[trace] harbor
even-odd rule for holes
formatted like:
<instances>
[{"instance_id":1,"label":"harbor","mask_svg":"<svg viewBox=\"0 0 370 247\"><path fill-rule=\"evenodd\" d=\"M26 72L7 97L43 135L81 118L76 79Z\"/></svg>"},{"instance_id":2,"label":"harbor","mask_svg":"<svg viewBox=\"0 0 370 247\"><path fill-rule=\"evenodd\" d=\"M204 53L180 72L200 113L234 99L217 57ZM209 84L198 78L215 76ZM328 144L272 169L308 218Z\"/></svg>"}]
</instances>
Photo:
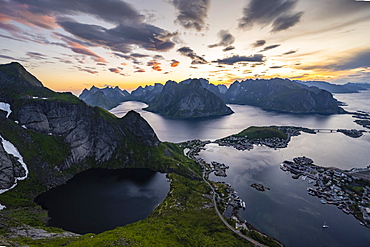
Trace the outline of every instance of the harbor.
<instances>
[{"instance_id":1,"label":"harbor","mask_svg":"<svg viewBox=\"0 0 370 247\"><path fill-rule=\"evenodd\" d=\"M315 165L314 164L313 160L303 156L295 158L291 161L284 161L280 166L281 170L292 173L292 178L297 179L301 178L303 181L309 178L308 183L314 187L309 186L307 189L308 194L320 198L320 202L323 204L335 205L346 214L352 214L358 219L360 224L370 228L370 183L369 179L370 171L370 165L366 168L356 168L348 171L335 168L327 168Z\"/></svg>"}]
</instances>

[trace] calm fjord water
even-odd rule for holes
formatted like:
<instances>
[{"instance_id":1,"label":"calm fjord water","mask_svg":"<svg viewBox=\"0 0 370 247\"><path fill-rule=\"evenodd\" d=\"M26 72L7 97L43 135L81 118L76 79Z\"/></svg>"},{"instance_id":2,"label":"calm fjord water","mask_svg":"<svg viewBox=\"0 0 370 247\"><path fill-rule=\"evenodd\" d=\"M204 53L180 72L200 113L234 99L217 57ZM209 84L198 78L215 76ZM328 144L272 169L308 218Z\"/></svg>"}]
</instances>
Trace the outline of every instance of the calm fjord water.
<instances>
[{"instance_id":1,"label":"calm fjord water","mask_svg":"<svg viewBox=\"0 0 370 247\"><path fill-rule=\"evenodd\" d=\"M370 246L370 229L361 226L353 216L345 214L334 206L320 204L319 199L308 195L306 189L309 185L307 181L295 180L278 168L282 161L304 155L313 159L317 165L338 167L342 169L349 169L353 167L365 167L370 164L370 133L355 140L340 133L321 133L316 135L304 133L297 137L293 137L287 148L276 150L259 146L250 151L239 151L230 147L221 147L211 143L200 154L205 160L222 162L230 166L227 178L212 177L213 180L221 180L229 182L238 191L239 195L247 203L247 209L240 212L240 217L248 221L261 231L279 240L286 246ZM127 170L104 170L100 169L87 171L78 175L66 184L43 194L37 201L49 209L50 225L57 226L79 233L93 232L97 233L146 218L158 204L162 202L169 190L169 184L163 174L137 169L128 175ZM351 115L298 115L264 111L256 107L235 105L230 105L235 113L228 116L200 119L170 119L141 109L147 105L140 102L125 102L110 111L118 117L123 117L130 109L139 112L149 123L162 141L180 142L194 139L213 140L236 133L250 126L291 125L311 128L350 129L364 129L355 123ZM337 99L348 104L345 108L352 111L359 110L370 112L370 90L357 94L336 95ZM261 193L251 187L251 183L261 183L272 189ZM328 229L321 228L324 221L329 225Z\"/></svg>"},{"instance_id":2,"label":"calm fjord water","mask_svg":"<svg viewBox=\"0 0 370 247\"><path fill-rule=\"evenodd\" d=\"M239 151L230 147L220 147L215 144L207 144L207 149L199 154L206 160L222 162L230 166L227 179L213 176L212 180L227 181L239 192L239 196L246 202L248 208L244 211L240 211L241 218L248 221L261 231L279 240L286 246L370 246L370 229L361 226L353 216L345 214L334 206L321 204L319 199L307 194L308 181L295 180L289 175L279 169L279 164L285 160L291 160L295 157L304 155L313 159L317 165L328 167L332 166L344 169L349 169L355 167L365 167L370 164L370 134L366 134L360 138L354 139L339 133L331 133L309 134L304 133L297 137L293 137L287 148L275 150L270 148L259 146L250 151ZM351 129L365 129L355 123L351 115L321 115L287 114L275 112L268 112L256 107L236 105L228 105L236 112L229 116L201 119L174 119L163 117L153 113L140 110L147 105L140 102L126 102L110 111L120 118L125 115L128 110L136 110L148 121L162 141L180 142L193 139L213 140L236 133L250 126L290 125L313 128L336 129L340 128ZM334 95L338 100L347 104L344 108L349 111L355 111L360 110L370 112L370 91L365 91L357 94L340 94ZM260 192L251 187L251 183L261 183L272 189L270 191ZM328 230L321 227L325 221L329 226Z\"/></svg>"}]
</instances>

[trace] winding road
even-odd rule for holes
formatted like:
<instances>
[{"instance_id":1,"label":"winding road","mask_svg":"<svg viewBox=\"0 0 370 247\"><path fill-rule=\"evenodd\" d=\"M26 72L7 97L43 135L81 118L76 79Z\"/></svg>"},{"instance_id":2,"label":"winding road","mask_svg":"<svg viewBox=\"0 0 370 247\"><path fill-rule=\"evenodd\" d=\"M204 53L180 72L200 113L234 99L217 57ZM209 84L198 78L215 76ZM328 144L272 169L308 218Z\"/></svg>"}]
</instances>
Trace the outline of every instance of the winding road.
<instances>
[{"instance_id":1,"label":"winding road","mask_svg":"<svg viewBox=\"0 0 370 247\"><path fill-rule=\"evenodd\" d=\"M219 217L228 228L241 237L245 239L250 242L256 246L263 247L267 247L267 246L260 243L255 240L244 235L239 231L235 229L227 222L219 211L216 202L216 193L213 187L205 178L205 174L204 172L202 177L204 182L206 182L212 190L213 192L213 201L215 210L217 213Z\"/></svg>"}]
</instances>

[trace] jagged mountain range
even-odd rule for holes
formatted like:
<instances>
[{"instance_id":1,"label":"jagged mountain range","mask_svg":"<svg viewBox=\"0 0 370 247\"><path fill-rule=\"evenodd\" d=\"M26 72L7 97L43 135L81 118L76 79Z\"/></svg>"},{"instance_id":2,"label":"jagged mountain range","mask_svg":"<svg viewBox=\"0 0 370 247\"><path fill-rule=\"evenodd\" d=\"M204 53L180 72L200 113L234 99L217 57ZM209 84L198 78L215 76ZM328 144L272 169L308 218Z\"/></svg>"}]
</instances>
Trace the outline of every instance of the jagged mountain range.
<instances>
[{"instance_id":1,"label":"jagged mountain range","mask_svg":"<svg viewBox=\"0 0 370 247\"><path fill-rule=\"evenodd\" d=\"M124 101L126 97L130 95L130 93L126 90L121 90L118 86L113 88L109 87L104 88L102 89L98 89L98 88L94 86L89 89L90 90L84 89L83 91L80 95L79 98L84 101L88 104L92 106L97 106L101 107L105 109L109 109L113 108L123 101Z\"/></svg>"},{"instance_id":2,"label":"jagged mountain range","mask_svg":"<svg viewBox=\"0 0 370 247\"><path fill-rule=\"evenodd\" d=\"M266 110L270 110L293 113L319 113L326 114L341 113L344 111L338 106L338 102L334 98L331 93L351 93L370 88L370 84L360 84L348 83L344 85L336 85L325 82L313 81L307 82L293 81L286 79L276 78L267 80L263 79L236 81L228 88L224 85L215 85L203 78L199 79L201 87L211 92L222 100L227 104L242 104L256 106L260 107ZM151 110L155 109L154 105L159 105L158 98L165 99L167 98L160 96L165 86L157 82L154 86L139 87L124 98L122 101L134 100L143 102L149 105L145 110ZM172 117L180 117L181 114L177 114L174 107L171 114L164 110L153 110L157 113ZM195 79L188 79L177 83L181 85L188 85ZM89 90L84 89L84 94L88 94ZM162 102L163 107L168 103ZM197 117L195 114L188 117ZM181 111L181 107L176 110ZM100 106L105 107L102 103ZM210 112L213 108L209 108ZM207 115L212 117L212 114Z\"/></svg>"},{"instance_id":3,"label":"jagged mountain range","mask_svg":"<svg viewBox=\"0 0 370 247\"><path fill-rule=\"evenodd\" d=\"M0 65L0 100L3 106L9 106L6 113L3 107L0 111L0 136L9 141L18 148L29 168L31 175L47 188L56 186L70 179L74 174L92 167L121 168L128 166L141 167L151 167L157 170L169 171L172 162L174 166L178 161L173 161L172 150L160 141L151 127L138 113L131 111L121 118L116 117L101 108L90 106L70 93L56 93L47 88L36 78L30 74L18 63ZM3 151L3 143L0 143L0 161L6 162L0 168L0 189L7 189L22 173L17 159Z\"/></svg>"}]
</instances>

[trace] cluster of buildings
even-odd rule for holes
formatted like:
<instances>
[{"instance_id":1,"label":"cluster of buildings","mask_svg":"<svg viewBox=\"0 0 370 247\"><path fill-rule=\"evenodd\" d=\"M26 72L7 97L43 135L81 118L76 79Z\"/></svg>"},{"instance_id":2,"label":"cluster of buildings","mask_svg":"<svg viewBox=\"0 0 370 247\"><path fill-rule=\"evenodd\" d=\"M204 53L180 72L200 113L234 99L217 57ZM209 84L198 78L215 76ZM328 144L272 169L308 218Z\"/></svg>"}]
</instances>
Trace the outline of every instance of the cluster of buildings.
<instances>
[{"instance_id":1,"label":"cluster of buildings","mask_svg":"<svg viewBox=\"0 0 370 247\"><path fill-rule=\"evenodd\" d=\"M369 180L352 175L354 171L345 171L338 169L330 168L326 168L314 165L311 159L304 157L293 158L293 162L289 161L284 161L280 166L282 170L287 171L293 174L293 178L297 178L301 177L305 181L308 177L308 183L313 185L313 187L308 187L307 190L309 194L321 198L321 203L326 204L331 204L335 205L345 213L348 214L353 214L360 222L360 224L370 227L370 180ZM357 174L370 174L370 167L366 168L362 168L360 173L356 170Z\"/></svg>"},{"instance_id":2,"label":"cluster of buildings","mask_svg":"<svg viewBox=\"0 0 370 247\"><path fill-rule=\"evenodd\" d=\"M235 228L239 230L242 229L248 229L245 222L241 221L238 217L238 210L242 208L246 210L246 203L239 197L237 192L231 186L231 184L221 181L211 181L211 185L213 189L210 192L212 196L215 192L215 199L224 206L223 214L225 218L233 220L235 223ZM210 143L209 141L193 140L182 144L181 146L185 148L184 153L190 158L194 160L202 167L203 171L203 177L208 180L209 174L213 173L217 176L226 177L226 170L230 167L225 164L213 161L210 163L208 163L198 156L199 152L203 149L206 144Z\"/></svg>"},{"instance_id":3,"label":"cluster of buildings","mask_svg":"<svg viewBox=\"0 0 370 247\"><path fill-rule=\"evenodd\" d=\"M342 129L338 129L337 132L340 132L344 134L353 138L358 138L362 136L364 131L365 132L367 131L362 130L350 129L352 130Z\"/></svg>"}]
</instances>

